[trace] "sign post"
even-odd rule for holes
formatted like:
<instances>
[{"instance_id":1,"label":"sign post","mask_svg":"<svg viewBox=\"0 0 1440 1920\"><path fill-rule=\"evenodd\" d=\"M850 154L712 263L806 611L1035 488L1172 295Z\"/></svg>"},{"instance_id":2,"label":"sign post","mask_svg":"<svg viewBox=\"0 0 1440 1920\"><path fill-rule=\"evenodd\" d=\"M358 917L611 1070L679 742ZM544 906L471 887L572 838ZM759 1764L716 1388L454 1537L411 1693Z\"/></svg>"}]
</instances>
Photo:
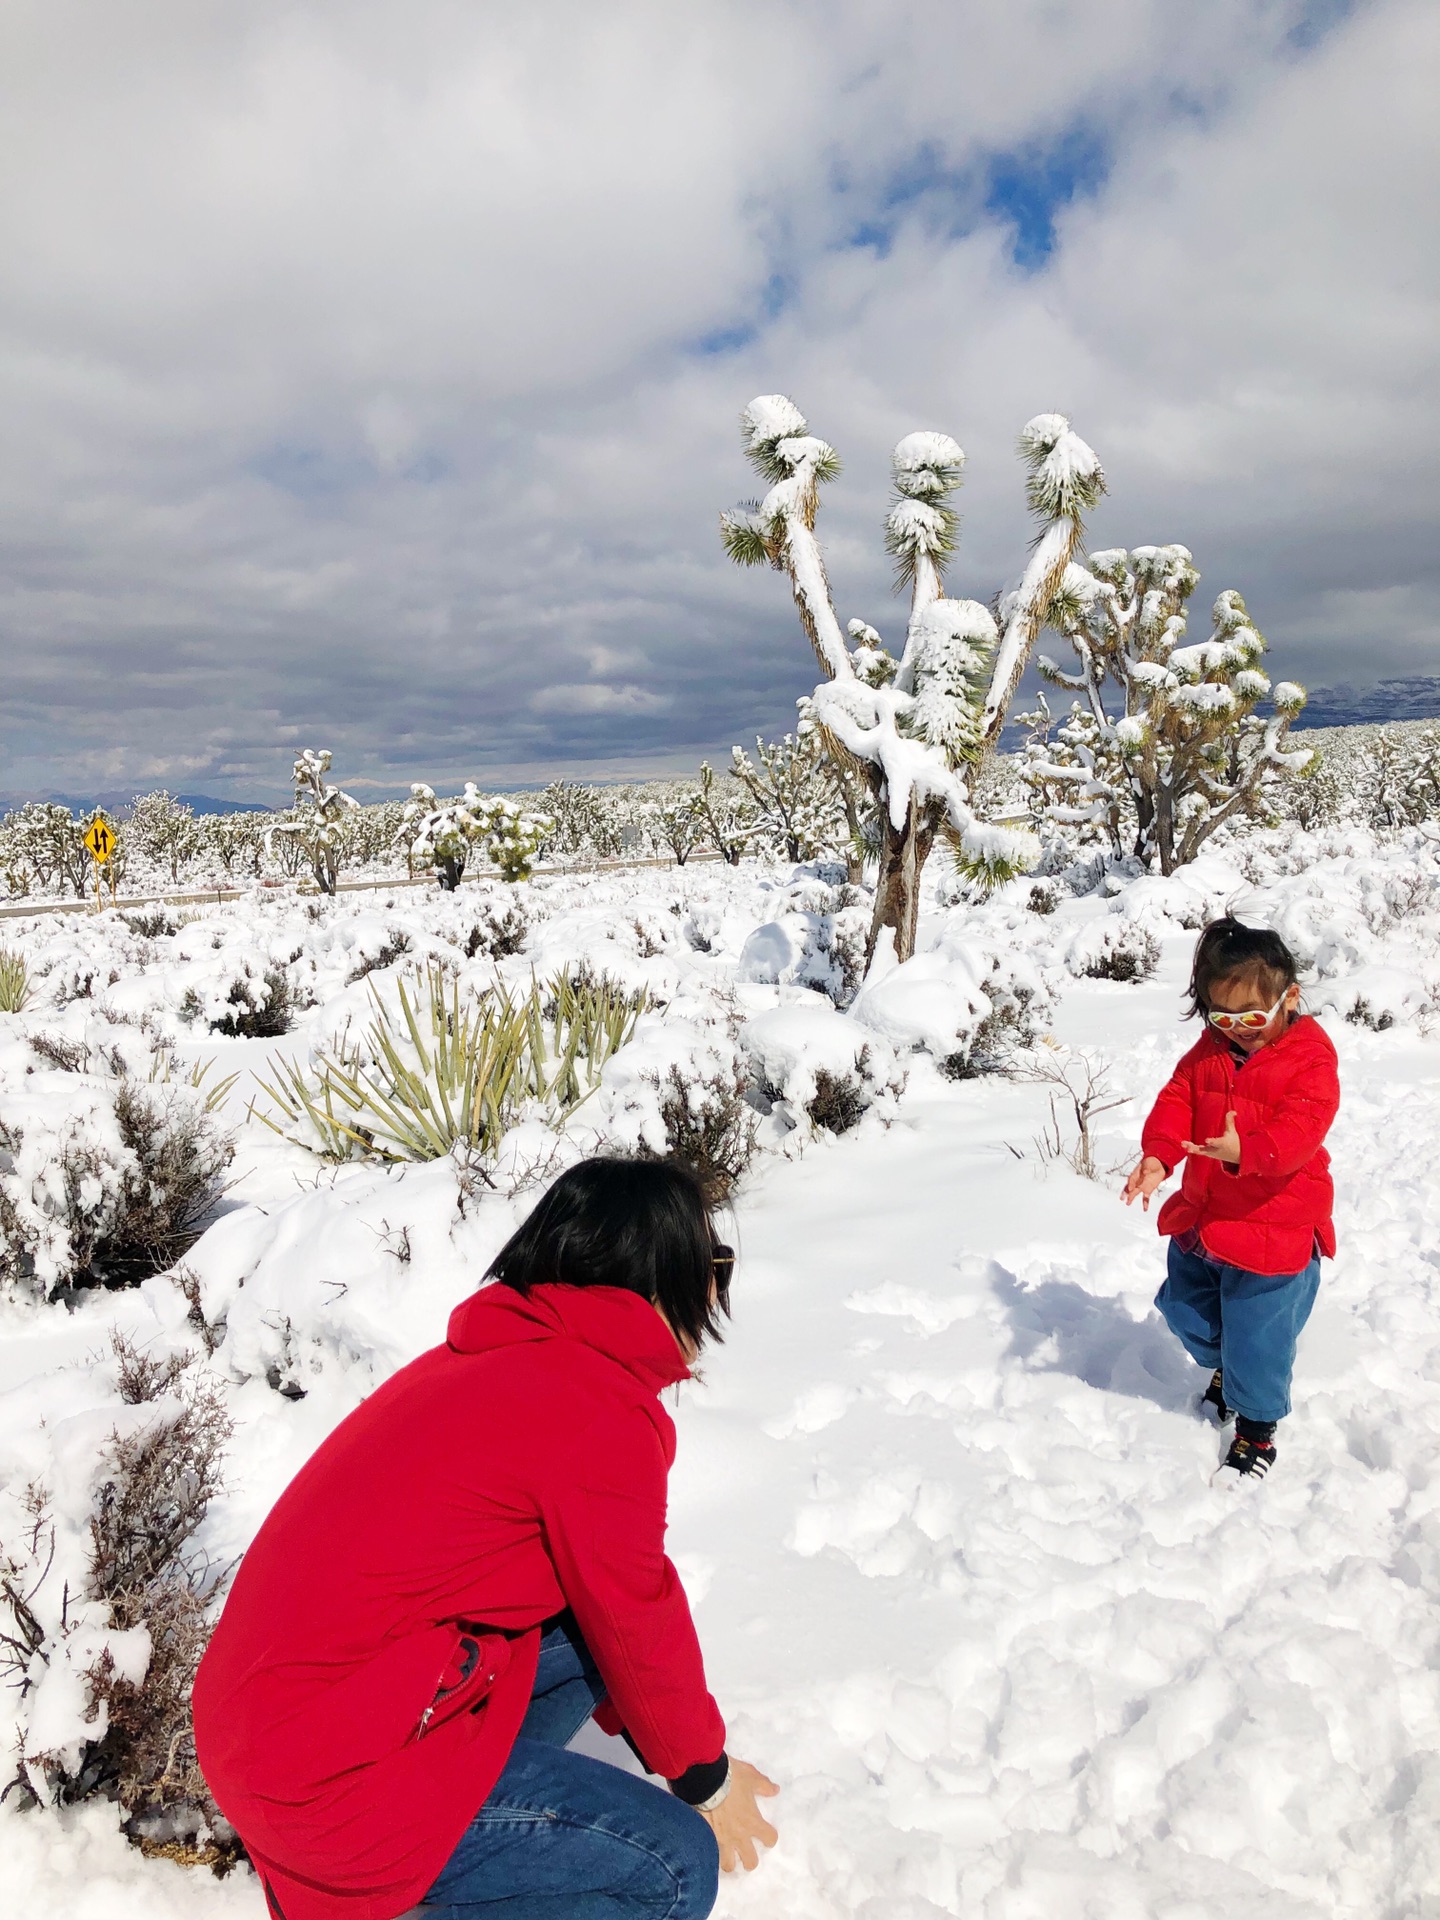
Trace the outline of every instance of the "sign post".
<instances>
[{"instance_id":1,"label":"sign post","mask_svg":"<svg viewBox=\"0 0 1440 1920\"><path fill-rule=\"evenodd\" d=\"M90 854L94 863L97 912L102 910L101 887L101 870L112 858L118 846L118 835L110 824L98 814L91 822L82 837L82 843Z\"/></svg>"}]
</instances>

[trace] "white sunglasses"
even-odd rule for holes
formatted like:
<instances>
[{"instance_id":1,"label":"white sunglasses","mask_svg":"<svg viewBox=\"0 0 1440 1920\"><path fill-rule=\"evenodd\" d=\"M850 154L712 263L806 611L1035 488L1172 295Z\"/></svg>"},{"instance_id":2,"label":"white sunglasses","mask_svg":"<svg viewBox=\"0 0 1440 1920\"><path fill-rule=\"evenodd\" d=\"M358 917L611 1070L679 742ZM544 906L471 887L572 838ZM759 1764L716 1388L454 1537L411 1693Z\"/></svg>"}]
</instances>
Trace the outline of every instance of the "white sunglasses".
<instances>
[{"instance_id":1,"label":"white sunglasses","mask_svg":"<svg viewBox=\"0 0 1440 1920\"><path fill-rule=\"evenodd\" d=\"M1234 1014L1223 1010L1208 1010L1206 1017L1208 1022L1223 1032L1235 1030L1254 1032L1259 1031L1266 1027L1285 1003L1290 991L1288 986L1280 997L1268 1011L1251 1010Z\"/></svg>"}]
</instances>

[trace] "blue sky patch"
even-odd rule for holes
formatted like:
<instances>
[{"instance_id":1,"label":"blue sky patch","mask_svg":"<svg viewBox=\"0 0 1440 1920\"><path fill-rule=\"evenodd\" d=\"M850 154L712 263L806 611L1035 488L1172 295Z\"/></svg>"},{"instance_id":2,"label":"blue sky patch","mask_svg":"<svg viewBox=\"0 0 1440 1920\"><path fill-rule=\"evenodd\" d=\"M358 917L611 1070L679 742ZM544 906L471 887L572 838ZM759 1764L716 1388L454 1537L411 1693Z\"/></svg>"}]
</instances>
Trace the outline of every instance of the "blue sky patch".
<instances>
[{"instance_id":1,"label":"blue sky patch","mask_svg":"<svg viewBox=\"0 0 1440 1920\"><path fill-rule=\"evenodd\" d=\"M1096 129L1082 125L1072 128L1051 144L1034 143L992 156L988 164L984 211L1014 228L1012 257L1016 265L1029 272L1041 267L1055 248L1055 216L1078 197L1095 195L1109 174L1111 159L1107 141Z\"/></svg>"}]
</instances>

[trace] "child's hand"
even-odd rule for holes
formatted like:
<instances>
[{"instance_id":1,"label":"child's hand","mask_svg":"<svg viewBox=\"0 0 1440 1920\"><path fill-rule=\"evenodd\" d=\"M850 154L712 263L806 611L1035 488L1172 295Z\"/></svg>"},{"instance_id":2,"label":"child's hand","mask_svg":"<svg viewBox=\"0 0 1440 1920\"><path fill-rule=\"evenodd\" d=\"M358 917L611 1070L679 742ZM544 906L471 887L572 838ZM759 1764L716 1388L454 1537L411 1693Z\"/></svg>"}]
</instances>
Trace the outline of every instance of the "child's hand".
<instances>
[{"instance_id":1,"label":"child's hand","mask_svg":"<svg viewBox=\"0 0 1440 1920\"><path fill-rule=\"evenodd\" d=\"M1130 1206L1137 1197L1142 1200L1143 1209L1148 1212L1151 1197L1168 1176L1164 1164L1155 1156L1146 1156L1137 1164L1128 1177L1123 1196L1126 1205Z\"/></svg>"},{"instance_id":2,"label":"child's hand","mask_svg":"<svg viewBox=\"0 0 1440 1920\"><path fill-rule=\"evenodd\" d=\"M1220 1136L1213 1137L1202 1143L1187 1141L1183 1143L1187 1154L1208 1158L1238 1167L1241 1159L1241 1145L1236 1126L1236 1112L1232 1110L1226 1114L1226 1131Z\"/></svg>"}]
</instances>

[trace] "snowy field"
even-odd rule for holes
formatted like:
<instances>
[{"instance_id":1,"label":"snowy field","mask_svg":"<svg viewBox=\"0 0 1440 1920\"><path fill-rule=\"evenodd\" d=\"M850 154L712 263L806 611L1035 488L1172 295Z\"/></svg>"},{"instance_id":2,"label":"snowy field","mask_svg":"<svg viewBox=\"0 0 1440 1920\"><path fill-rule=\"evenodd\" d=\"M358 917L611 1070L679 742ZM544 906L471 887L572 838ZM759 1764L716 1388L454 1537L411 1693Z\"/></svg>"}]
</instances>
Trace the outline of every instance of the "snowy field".
<instances>
[{"instance_id":1,"label":"snowy field","mask_svg":"<svg viewBox=\"0 0 1440 1920\"><path fill-rule=\"evenodd\" d=\"M1208 854L1180 876L1019 882L985 905L945 904L937 871L915 960L852 995L859 905L816 873L715 868L532 882L517 953L465 952L481 891L308 902L291 895L206 909L172 932L135 933L114 917L10 923L3 940L29 957L36 997L0 1023L0 1116L38 1144L101 1103L102 1076L39 1060L35 1035L101 1048L169 1044L172 1064L217 1058L239 1147L223 1212L189 1254L237 1431L206 1547L233 1558L307 1454L378 1381L430 1344L531 1200L556 1143L533 1121L507 1141L492 1188L445 1160L399 1170L325 1163L245 1117L278 1056L303 1059L431 952L476 987L580 962L651 995L651 1006L557 1150L654 1145L670 1067L692 1084L743 1071L761 1108L756 1155L735 1202L734 1329L681 1396L671 1535L734 1747L783 1782L780 1846L755 1876L726 1882L718 1912L762 1920L1058 1920L1423 1920L1440 1912L1440 1031L1440 872L1434 835L1255 835ZM1150 1310L1164 1255L1153 1222L1117 1199L1147 1104L1189 1039L1178 1001L1198 925L1225 906L1278 927L1302 958L1308 998L1340 1050L1344 1107L1333 1136L1340 1246L1301 1346L1295 1409L1262 1487L1213 1487L1219 1436L1192 1411L1199 1375ZM59 1515L81 1514L95 1449L121 1413L107 1339L118 1326L159 1354L196 1344L179 1287L163 1275L132 1291L0 1306L0 1477L51 1485ZM0 1809L0 1907L49 1920L202 1920L263 1911L255 1883L146 1861L122 1841L112 1807L17 1813ZM1098 1121L1094 1181L1036 1145L1051 1117L1045 1070L1106 1063L1118 1105ZM301 1012L278 1040L209 1035L235 988L283 969ZM853 1124L838 1137L811 1120L820 1069L850 1089ZM1090 976L1119 952L1156 969L1140 982ZM410 951L353 980L403 932Z\"/></svg>"}]
</instances>

